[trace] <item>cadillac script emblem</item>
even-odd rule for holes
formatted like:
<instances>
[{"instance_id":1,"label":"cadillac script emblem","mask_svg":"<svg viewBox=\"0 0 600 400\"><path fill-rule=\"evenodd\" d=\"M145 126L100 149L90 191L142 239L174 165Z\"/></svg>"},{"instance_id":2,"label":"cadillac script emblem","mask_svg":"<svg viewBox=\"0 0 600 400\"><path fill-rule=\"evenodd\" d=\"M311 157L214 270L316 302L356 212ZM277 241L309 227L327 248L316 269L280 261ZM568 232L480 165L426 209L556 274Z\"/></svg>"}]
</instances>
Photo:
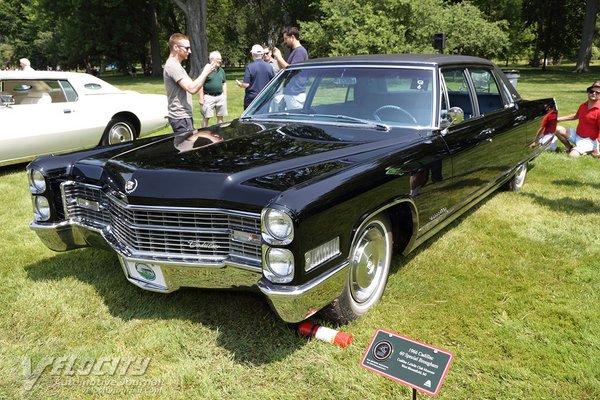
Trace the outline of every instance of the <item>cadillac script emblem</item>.
<instances>
[{"instance_id":1,"label":"cadillac script emblem","mask_svg":"<svg viewBox=\"0 0 600 400\"><path fill-rule=\"evenodd\" d=\"M136 179L132 179L134 180L128 180L126 183L125 187L125 191L128 195L129 194L136 190L138 183Z\"/></svg>"},{"instance_id":2,"label":"cadillac script emblem","mask_svg":"<svg viewBox=\"0 0 600 400\"><path fill-rule=\"evenodd\" d=\"M190 248L202 249L215 250L219 249L220 246L217 243L213 242L208 242L196 240L191 240L187 242Z\"/></svg>"}]
</instances>

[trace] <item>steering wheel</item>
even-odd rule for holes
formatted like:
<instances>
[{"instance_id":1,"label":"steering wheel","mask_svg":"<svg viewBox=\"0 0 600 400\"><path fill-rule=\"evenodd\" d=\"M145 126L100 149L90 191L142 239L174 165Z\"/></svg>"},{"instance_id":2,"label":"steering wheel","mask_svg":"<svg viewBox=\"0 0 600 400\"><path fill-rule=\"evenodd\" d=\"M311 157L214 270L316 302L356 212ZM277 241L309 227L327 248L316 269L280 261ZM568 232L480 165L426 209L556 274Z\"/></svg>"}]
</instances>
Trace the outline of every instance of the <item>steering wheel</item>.
<instances>
[{"instance_id":1,"label":"steering wheel","mask_svg":"<svg viewBox=\"0 0 600 400\"><path fill-rule=\"evenodd\" d=\"M417 121L414 116L404 109L398 106L392 105L385 105L380 107L372 113L375 120L379 121L383 121L379 115L380 112L389 109L393 110L398 111L410 119L410 121L414 123L415 125L419 123Z\"/></svg>"}]
</instances>

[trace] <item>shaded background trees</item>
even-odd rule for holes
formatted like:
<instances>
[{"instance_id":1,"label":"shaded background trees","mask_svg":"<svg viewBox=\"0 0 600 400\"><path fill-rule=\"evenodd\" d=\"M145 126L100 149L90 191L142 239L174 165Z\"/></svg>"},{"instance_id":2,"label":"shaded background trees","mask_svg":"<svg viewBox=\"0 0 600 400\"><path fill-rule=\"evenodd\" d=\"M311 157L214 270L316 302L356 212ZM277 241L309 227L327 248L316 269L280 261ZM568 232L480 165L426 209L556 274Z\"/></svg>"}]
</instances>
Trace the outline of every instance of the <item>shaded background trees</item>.
<instances>
[{"instance_id":1,"label":"shaded background trees","mask_svg":"<svg viewBox=\"0 0 600 400\"><path fill-rule=\"evenodd\" d=\"M67 2L52 0L0 0L0 66L15 65L20 57L29 57L35 68L98 69L102 72L108 65L125 73L134 65L152 70L155 75L161 75L161 66L168 54L167 41L170 34L179 31L191 36L193 52L189 64L191 74L196 76L211 50L220 50L227 65L242 65L249 61L249 49L252 44L273 42L281 47L281 29L288 24L301 27L301 40L308 49L311 57L376 53L434 52L432 45L433 33L446 32L446 53L481 56L503 62L526 60L535 65L564 61L577 62L577 72L585 72L590 61L598 58L597 15L600 8L600 0L258 0L71 0Z\"/></svg>"}]
</instances>

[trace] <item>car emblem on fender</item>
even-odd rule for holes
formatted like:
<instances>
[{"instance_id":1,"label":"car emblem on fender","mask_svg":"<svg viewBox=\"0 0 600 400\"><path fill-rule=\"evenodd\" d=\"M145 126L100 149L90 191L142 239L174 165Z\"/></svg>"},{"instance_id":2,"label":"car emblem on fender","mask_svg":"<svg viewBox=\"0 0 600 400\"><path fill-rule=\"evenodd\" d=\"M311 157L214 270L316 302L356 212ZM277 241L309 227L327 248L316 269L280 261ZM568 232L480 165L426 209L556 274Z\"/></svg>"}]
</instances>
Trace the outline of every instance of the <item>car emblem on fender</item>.
<instances>
[{"instance_id":1,"label":"car emblem on fender","mask_svg":"<svg viewBox=\"0 0 600 400\"><path fill-rule=\"evenodd\" d=\"M134 179L126 182L125 188L125 192L128 194L129 194L136 190L138 183L136 179Z\"/></svg>"}]
</instances>

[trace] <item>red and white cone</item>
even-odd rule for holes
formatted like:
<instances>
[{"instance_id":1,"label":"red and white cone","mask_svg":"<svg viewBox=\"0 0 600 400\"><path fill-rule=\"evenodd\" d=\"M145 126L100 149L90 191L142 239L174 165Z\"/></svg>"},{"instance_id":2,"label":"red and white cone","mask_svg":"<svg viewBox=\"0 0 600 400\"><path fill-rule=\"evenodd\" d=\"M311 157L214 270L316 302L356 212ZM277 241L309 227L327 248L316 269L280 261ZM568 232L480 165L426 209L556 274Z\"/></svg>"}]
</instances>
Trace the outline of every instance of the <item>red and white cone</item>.
<instances>
[{"instance_id":1,"label":"red and white cone","mask_svg":"<svg viewBox=\"0 0 600 400\"><path fill-rule=\"evenodd\" d=\"M329 328L318 325L311 324L305 320L298 325L298 331L301 335L314 338L319 340L338 345L344 348L350 345L352 340L352 335Z\"/></svg>"}]
</instances>

